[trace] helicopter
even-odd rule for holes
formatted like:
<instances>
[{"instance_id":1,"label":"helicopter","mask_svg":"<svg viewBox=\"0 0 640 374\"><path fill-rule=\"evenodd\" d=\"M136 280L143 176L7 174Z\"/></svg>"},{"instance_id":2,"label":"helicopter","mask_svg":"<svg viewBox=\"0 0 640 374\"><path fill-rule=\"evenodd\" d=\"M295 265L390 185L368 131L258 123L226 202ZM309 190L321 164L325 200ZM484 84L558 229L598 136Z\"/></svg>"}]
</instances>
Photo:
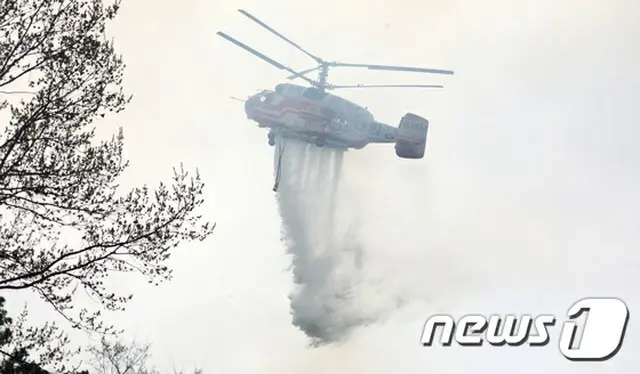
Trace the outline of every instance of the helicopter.
<instances>
[{"instance_id":1,"label":"helicopter","mask_svg":"<svg viewBox=\"0 0 640 374\"><path fill-rule=\"evenodd\" d=\"M340 67L365 68L370 70L393 71L454 75L453 71L449 70L413 67L347 63L327 61L309 52L245 10L237 9L240 13L308 56L318 64L316 67L299 72L271 58L221 31L216 32L221 37L277 68L290 73L287 80L302 79L310 86L306 86L290 83L279 83L272 89L264 89L244 100L233 98L244 102L244 108L247 118L256 122L259 128L268 128L268 145L275 146L277 137L288 138L338 150L361 149L372 143L394 144L395 152L398 157L406 159L422 159L425 153L429 122L426 118L413 113L406 113L401 119L397 127L376 121L373 115L368 109L341 97L327 92L336 89L379 88L405 87L410 88L443 88L443 85L335 85L328 83L329 68ZM307 74L318 71L318 79L310 79ZM273 190L277 191L279 180L278 174Z\"/></svg>"}]
</instances>

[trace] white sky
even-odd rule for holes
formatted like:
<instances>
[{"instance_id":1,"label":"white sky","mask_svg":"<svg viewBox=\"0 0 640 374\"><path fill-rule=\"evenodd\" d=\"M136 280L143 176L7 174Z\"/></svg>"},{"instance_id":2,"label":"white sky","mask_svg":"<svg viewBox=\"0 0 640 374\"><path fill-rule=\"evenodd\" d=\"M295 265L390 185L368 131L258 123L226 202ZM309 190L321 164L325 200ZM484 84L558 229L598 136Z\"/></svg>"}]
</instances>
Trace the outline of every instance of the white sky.
<instances>
[{"instance_id":1,"label":"white sky","mask_svg":"<svg viewBox=\"0 0 640 374\"><path fill-rule=\"evenodd\" d=\"M141 284L129 311L113 319L131 332L131 336L150 340L160 367L189 367L197 364L209 373L487 373L517 368L518 373L554 372L633 373L633 349L639 343L632 308L639 308L639 151L636 148L640 73L636 70L640 56L640 4L634 1L126 1L111 29L127 64L126 89L136 96L127 111L111 120L114 125L124 125L127 155L133 163L126 182L155 182L168 177L172 167L182 161L189 167L198 167L207 184L206 216L219 223L216 233L205 243L184 246L174 255L175 280L155 289ZM294 68L313 67L312 62L235 11L244 8L323 59L455 69L456 76L423 76L408 73L333 72L333 83L444 83L445 91L391 90L342 91L341 94L370 108L377 119L395 125L407 110L431 119L427 157L421 161L397 160L391 146L377 146L345 154L346 185L358 193L362 230L372 262L368 265L388 277L388 293L407 293L419 300L383 325L360 330L344 347L307 350L305 337L290 324L288 293L292 284L280 238L280 224L272 187L272 148L267 146L266 132L245 119L242 105L228 96L244 96L272 87L287 75L214 35L220 29ZM508 312L510 308L536 313L561 312L577 298L603 292L624 296L632 309L627 345L609 366L565 362L554 348L492 350L421 348L417 341L426 316L438 310Z\"/></svg>"}]
</instances>

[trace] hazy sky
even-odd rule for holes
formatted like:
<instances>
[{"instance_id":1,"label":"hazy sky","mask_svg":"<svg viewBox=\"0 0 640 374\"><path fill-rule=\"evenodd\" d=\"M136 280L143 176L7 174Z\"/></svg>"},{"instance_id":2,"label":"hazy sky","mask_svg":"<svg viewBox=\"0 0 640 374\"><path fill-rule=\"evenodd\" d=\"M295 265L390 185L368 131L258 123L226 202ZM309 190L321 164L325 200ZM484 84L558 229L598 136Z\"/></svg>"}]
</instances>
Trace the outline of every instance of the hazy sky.
<instances>
[{"instance_id":1,"label":"hazy sky","mask_svg":"<svg viewBox=\"0 0 640 374\"><path fill-rule=\"evenodd\" d=\"M640 304L638 269L640 153L636 148L640 73L636 70L640 59L640 4L632 0L500 1L288 1L126 1L111 30L126 61L126 88L135 98L127 111L107 122L124 126L127 154L132 164L126 183L146 183L169 177L173 165L198 167L207 185L206 215L219 225L214 235L205 243L180 247L173 260L175 280L155 289L141 283L128 312L113 318L132 334L153 343L157 363L163 368L199 366L209 373L491 373L517 369L518 373L559 372L633 372L634 348L640 343L633 312ZM266 132L245 119L242 105L228 96L243 97L281 82L286 75L214 35L220 29L294 68L312 68L314 63L235 11L244 8L306 48L328 60L422 66L456 70L454 77L344 70L331 73L333 83L443 83L446 90L353 90L340 93L370 108L379 120L395 125L407 110L431 119L427 157L420 161L398 160L390 146L377 146L345 154L345 184L354 197L347 209L356 210L370 270L386 281L381 295L399 295L415 301L384 324L362 329L344 346L309 350L304 335L291 325L288 295L292 286L288 259L280 242L280 223L272 186L272 148L267 146ZM421 348L418 341L425 317L435 311L506 313L514 309L530 313L563 312L577 298L598 294L623 295L633 310L626 346L610 366L568 363L551 347L540 349L468 349Z\"/></svg>"}]
</instances>

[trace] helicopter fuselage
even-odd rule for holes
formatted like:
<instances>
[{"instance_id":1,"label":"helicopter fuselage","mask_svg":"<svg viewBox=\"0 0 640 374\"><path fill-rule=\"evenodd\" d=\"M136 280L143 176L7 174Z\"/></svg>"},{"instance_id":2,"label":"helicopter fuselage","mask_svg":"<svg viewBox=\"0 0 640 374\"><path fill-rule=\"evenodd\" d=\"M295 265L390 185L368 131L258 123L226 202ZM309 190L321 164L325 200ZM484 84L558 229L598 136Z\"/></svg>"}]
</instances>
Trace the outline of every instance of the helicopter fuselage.
<instances>
[{"instance_id":1,"label":"helicopter fuselage","mask_svg":"<svg viewBox=\"0 0 640 374\"><path fill-rule=\"evenodd\" d=\"M351 148L360 149L371 143L395 143L397 134L397 128L376 121L371 113L366 109L352 102L337 96L322 91L312 87L306 87L293 84L284 83L276 85L275 90L264 90L248 99L245 104L245 112L248 118L257 122L260 127L271 129L269 138L279 132L288 137L294 137L320 146L327 145L336 148Z\"/></svg>"}]
</instances>

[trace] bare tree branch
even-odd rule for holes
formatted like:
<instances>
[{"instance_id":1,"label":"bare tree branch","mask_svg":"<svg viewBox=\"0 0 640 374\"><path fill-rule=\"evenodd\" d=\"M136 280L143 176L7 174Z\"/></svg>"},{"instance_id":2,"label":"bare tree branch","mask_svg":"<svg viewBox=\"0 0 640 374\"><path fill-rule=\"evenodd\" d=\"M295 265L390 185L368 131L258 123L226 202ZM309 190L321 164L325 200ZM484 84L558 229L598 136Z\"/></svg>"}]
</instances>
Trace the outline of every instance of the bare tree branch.
<instances>
[{"instance_id":1,"label":"bare tree branch","mask_svg":"<svg viewBox=\"0 0 640 374\"><path fill-rule=\"evenodd\" d=\"M90 347L88 351L92 357L89 363L93 368L96 374L160 374L155 368L151 367L150 360L150 344L141 344L134 342L126 345L120 341L110 342L103 338L97 346Z\"/></svg>"},{"instance_id":2,"label":"bare tree branch","mask_svg":"<svg viewBox=\"0 0 640 374\"><path fill-rule=\"evenodd\" d=\"M107 5L103 0L1 0L0 8L0 113L9 117L0 134L0 243L0 291L32 290L75 327L107 334L116 331L100 318L100 309L122 310L133 295L114 293L104 282L113 273L139 273L152 284L171 279L171 271L166 264L172 249L185 242L205 239L216 226L202 220L197 212L201 205L204 185L197 172L187 172L182 166L176 170L171 184L160 183L155 189L145 186L126 191L119 187L118 179L129 164L123 157L123 132L121 128L110 140L98 141L95 136L95 122L102 117L122 111L131 100L122 90L124 64L111 42L105 38L105 26L118 12L119 0ZM82 289L99 303L94 311L72 309L77 299L76 289ZM14 95L29 92L24 97Z\"/></svg>"}]
</instances>

